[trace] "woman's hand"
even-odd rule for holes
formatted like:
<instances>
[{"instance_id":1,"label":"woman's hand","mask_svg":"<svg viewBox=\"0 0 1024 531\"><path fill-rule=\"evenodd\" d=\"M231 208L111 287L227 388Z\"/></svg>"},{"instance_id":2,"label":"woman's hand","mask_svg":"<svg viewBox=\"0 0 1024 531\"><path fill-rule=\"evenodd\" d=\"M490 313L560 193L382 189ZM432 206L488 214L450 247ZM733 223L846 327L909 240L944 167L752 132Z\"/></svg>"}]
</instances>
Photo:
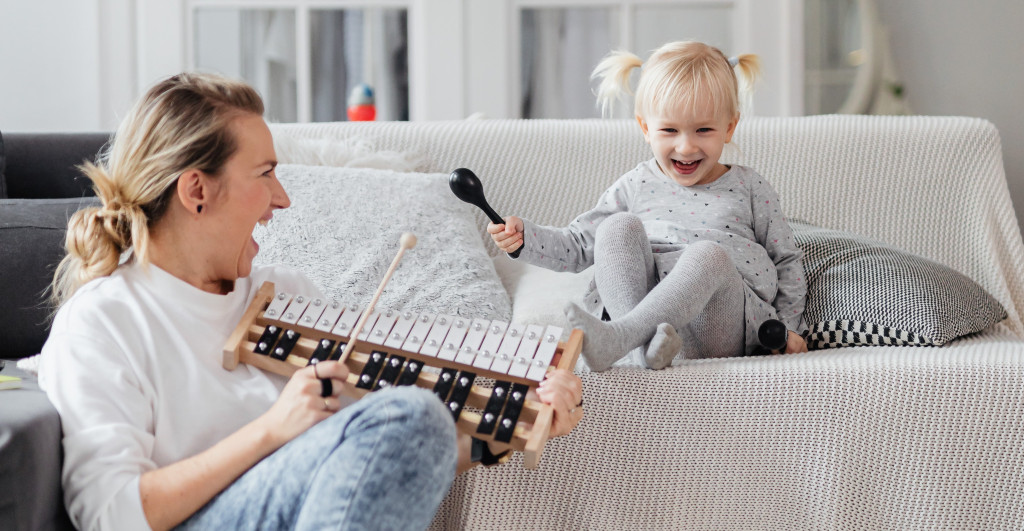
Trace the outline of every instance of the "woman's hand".
<instances>
[{"instance_id":1,"label":"woman's hand","mask_svg":"<svg viewBox=\"0 0 1024 531\"><path fill-rule=\"evenodd\" d=\"M785 353L789 354L796 353L801 353L808 352L808 348L804 339L801 335L793 331L788 331L787 345Z\"/></svg>"},{"instance_id":2,"label":"woman's hand","mask_svg":"<svg viewBox=\"0 0 1024 531\"><path fill-rule=\"evenodd\" d=\"M269 434L278 445L283 445L319 422L325 419L340 409L339 395L347 388L348 368L343 364L333 361L326 361L296 371L286 385L275 403L260 419L264 422ZM320 378L329 379L331 391L327 397L320 396L325 386L321 383Z\"/></svg>"},{"instance_id":3,"label":"woman's hand","mask_svg":"<svg viewBox=\"0 0 1024 531\"><path fill-rule=\"evenodd\" d=\"M255 464L304 431L328 417L340 408L338 395L350 389L346 381L348 370L344 365L336 362L322 362L315 367L306 367L295 372L276 401L267 412L206 450L177 462L142 474L139 483L139 488L143 511L150 526L154 529L170 529L186 519ZM318 377L330 379L332 391L328 397L321 397L322 385Z\"/></svg>"},{"instance_id":4,"label":"woman's hand","mask_svg":"<svg viewBox=\"0 0 1024 531\"><path fill-rule=\"evenodd\" d=\"M504 218L505 224L499 224L489 223L487 227L487 231L500 249L506 253L510 253L514 252L522 246L524 241L523 230L524 224L520 218L513 216Z\"/></svg>"},{"instance_id":5,"label":"woman's hand","mask_svg":"<svg viewBox=\"0 0 1024 531\"><path fill-rule=\"evenodd\" d=\"M536 389L537 396L540 401L553 407L554 412L552 424L549 436L554 437L565 435L572 431L582 418L583 414L582 382L580 378L568 370L560 369L548 372L547 376Z\"/></svg>"}]
</instances>

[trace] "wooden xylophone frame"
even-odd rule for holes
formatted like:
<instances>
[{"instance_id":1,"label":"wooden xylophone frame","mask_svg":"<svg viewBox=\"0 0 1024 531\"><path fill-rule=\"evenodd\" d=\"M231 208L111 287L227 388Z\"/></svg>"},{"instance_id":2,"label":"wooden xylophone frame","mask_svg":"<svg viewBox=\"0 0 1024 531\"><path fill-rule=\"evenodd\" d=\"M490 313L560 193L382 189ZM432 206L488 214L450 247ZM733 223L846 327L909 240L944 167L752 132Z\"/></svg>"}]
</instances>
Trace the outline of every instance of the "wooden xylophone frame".
<instances>
[{"instance_id":1,"label":"wooden xylophone frame","mask_svg":"<svg viewBox=\"0 0 1024 531\"><path fill-rule=\"evenodd\" d=\"M265 312L276 295L274 283L265 282L254 297L239 323L226 342L223 351L223 368L233 371L241 362L274 373L289 377L296 371L305 367L322 340L348 343L351 337L326 332L298 324L290 324L266 316ZM372 391L355 386L373 351L416 360L429 367L471 371L478 377L492 378L496 381L522 385L533 391L540 382L482 369L431 356L357 339L354 350L344 362L349 370L348 386L359 398ZM524 454L524 468L536 469L548 438L553 418L553 407L532 399L527 394L510 440L505 443ZM281 360L255 352L260 337L270 324L297 332L300 336L285 359ZM547 370L562 369L573 371L581 349L583 336L582 330L573 329L567 341L559 342ZM483 416L475 411L462 410L458 414L456 426L459 431L485 441L496 441L494 434L483 434L476 432ZM473 384L464 405L483 411L491 397L493 389ZM415 383L419 387L433 389L439 375L429 371L420 371Z\"/></svg>"}]
</instances>

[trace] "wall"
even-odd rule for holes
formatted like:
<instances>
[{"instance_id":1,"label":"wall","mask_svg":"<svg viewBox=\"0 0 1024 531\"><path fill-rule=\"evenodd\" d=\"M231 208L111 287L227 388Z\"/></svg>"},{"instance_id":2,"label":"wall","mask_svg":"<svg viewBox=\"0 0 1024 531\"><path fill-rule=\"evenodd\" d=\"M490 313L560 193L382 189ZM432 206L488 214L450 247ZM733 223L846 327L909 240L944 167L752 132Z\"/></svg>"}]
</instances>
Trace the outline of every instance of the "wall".
<instances>
[{"instance_id":1,"label":"wall","mask_svg":"<svg viewBox=\"0 0 1024 531\"><path fill-rule=\"evenodd\" d=\"M999 0L975 0L968 2L960 0L877 0L880 18L888 28L893 55L903 79L908 102L914 113L933 115L961 115L982 117L994 123L1000 132L1009 187L1019 223L1024 220L1024 99L1021 95L1024 82L1024 2ZM959 178L958 168L950 168L949 178Z\"/></svg>"},{"instance_id":2,"label":"wall","mask_svg":"<svg viewBox=\"0 0 1024 531\"><path fill-rule=\"evenodd\" d=\"M59 131L105 131L113 129L136 96L136 59L134 35L135 0L0 0L0 131L36 132Z\"/></svg>"},{"instance_id":3,"label":"wall","mask_svg":"<svg viewBox=\"0 0 1024 531\"><path fill-rule=\"evenodd\" d=\"M0 126L0 130L40 131L55 130L96 130L99 120L99 42L95 35L98 13L95 1L60 0L40 2L16 0L0 0Z\"/></svg>"}]
</instances>

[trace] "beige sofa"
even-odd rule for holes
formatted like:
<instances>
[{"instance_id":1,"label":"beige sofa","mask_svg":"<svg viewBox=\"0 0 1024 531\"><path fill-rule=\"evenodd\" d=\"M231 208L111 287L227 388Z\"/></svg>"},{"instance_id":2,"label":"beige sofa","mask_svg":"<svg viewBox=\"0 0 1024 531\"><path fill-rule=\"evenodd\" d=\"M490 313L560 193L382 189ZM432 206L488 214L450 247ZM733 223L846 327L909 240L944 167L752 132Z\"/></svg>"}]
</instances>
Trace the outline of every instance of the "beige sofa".
<instances>
[{"instance_id":1,"label":"beige sofa","mask_svg":"<svg viewBox=\"0 0 1024 531\"><path fill-rule=\"evenodd\" d=\"M1024 279L1024 247L1008 194L997 131L987 122L970 118L824 116L799 118L743 118L727 161L750 165L773 183L789 216L820 226L866 235L946 265L977 282L1005 307L1007 318L999 324L941 347L856 347L819 350L799 355L683 361L664 371L645 370L629 360L604 373L591 373L581 364L586 415L573 434L549 442L538 470L524 470L518 457L505 466L473 470L457 479L434 524L441 529L1024 529ZM519 215L541 223L563 225L588 208L614 179L651 155L632 121L478 121L427 123L276 124L272 128L276 138L345 141L358 138L377 149L417 155L418 170L446 173L459 166L479 174L491 205L502 215ZM560 304L580 295L588 275L534 271L498 255L494 262L512 301L513 318L558 320Z\"/></svg>"}]
</instances>

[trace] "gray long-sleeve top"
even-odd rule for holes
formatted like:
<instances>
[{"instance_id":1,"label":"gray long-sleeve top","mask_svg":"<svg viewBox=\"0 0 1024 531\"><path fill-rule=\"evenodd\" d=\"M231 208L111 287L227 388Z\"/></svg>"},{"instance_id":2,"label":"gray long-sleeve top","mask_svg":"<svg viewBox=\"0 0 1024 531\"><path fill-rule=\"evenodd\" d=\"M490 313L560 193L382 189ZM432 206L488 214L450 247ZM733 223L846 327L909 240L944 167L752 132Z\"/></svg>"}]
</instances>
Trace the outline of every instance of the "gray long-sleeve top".
<instances>
[{"instance_id":1,"label":"gray long-sleeve top","mask_svg":"<svg viewBox=\"0 0 1024 531\"><path fill-rule=\"evenodd\" d=\"M806 292L801 252L795 243L792 231L784 217L777 194L768 182L750 168L735 165L711 184L684 187L665 175L652 158L619 178L601 197L593 209L579 216L565 228L540 226L524 220L524 245L518 258L555 271L580 272L593 264L596 229L602 220L617 212L628 212L641 218L651 243L659 276L665 276L675 264L681 251L690 243L703 240L712 240L726 250L749 288L764 302L770 304L790 330L802 331Z\"/></svg>"}]
</instances>

